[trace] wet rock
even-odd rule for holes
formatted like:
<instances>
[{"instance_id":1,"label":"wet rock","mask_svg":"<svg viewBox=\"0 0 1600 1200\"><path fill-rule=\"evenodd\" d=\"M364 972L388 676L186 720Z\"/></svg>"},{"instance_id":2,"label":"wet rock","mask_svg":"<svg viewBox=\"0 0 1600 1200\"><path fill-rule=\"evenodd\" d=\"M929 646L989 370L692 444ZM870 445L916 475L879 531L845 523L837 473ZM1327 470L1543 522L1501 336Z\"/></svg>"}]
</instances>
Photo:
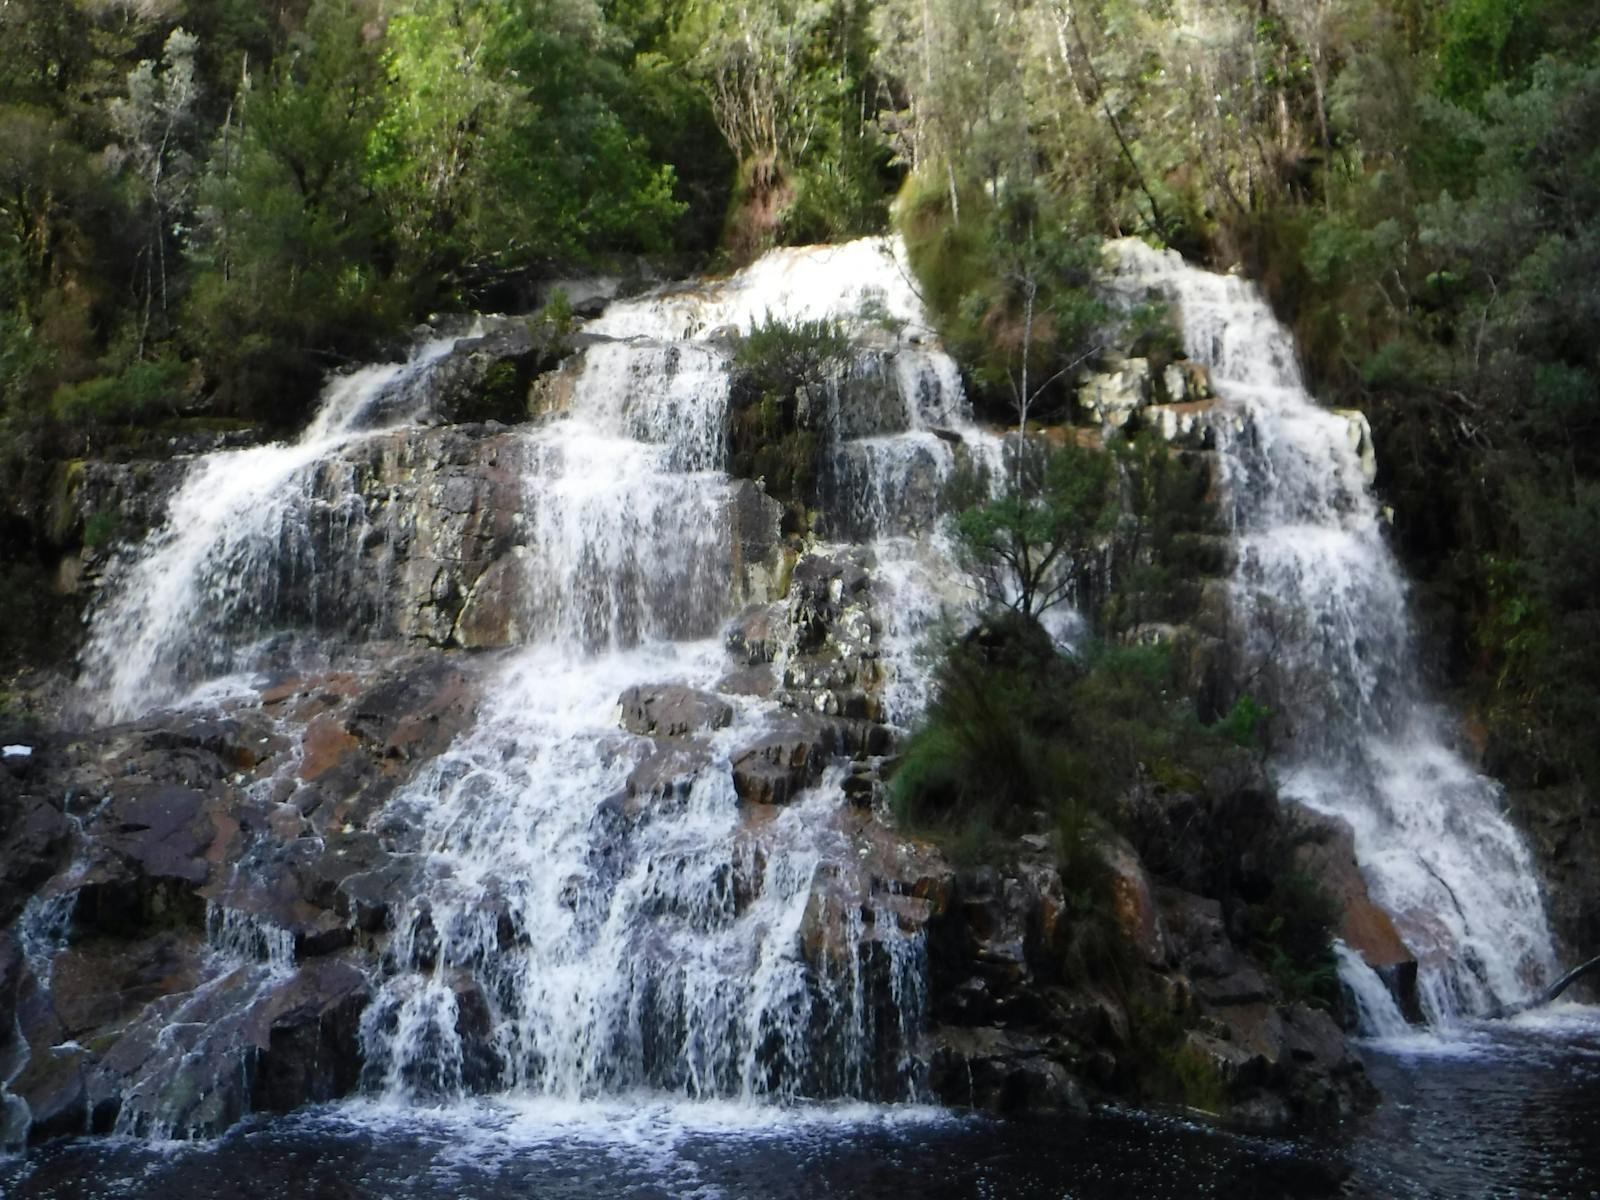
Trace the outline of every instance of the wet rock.
<instances>
[{"instance_id":1,"label":"wet rock","mask_svg":"<svg viewBox=\"0 0 1600 1200\"><path fill-rule=\"evenodd\" d=\"M685 801L696 778L712 764L710 750L701 743L680 743L660 746L640 760L629 776L626 786L625 808L628 818L636 817L645 810L675 809Z\"/></svg>"},{"instance_id":2,"label":"wet rock","mask_svg":"<svg viewBox=\"0 0 1600 1200\"><path fill-rule=\"evenodd\" d=\"M306 730L302 745L299 778L307 783L315 783L341 764L345 757L358 752L357 739L345 729L338 717L331 713L325 713L313 719Z\"/></svg>"},{"instance_id":3,"label":"wet rock","mask_svg":"<svg viewBox=\"0 0 1600 1200\"><path fill-rule=\"evenodd\" d=\"M66 1038L86 1037L94 1031L127 1020L159 998L195 987L199 974L199 943L195 934L166 931L136 942L102 936L78 939L55 958L50 974L50 995L54 1013Z\"/></svg>"},{"instance_id":4,"label":"wet rock","mask_svg":"<svg viewBox=\"0 0 1600 1200\"><path fill-rule=\"evenodd\" d=\"M92 1110L119 1109L122 1126L144 1133L201 1136L219 1133L253 1108L281 1111L312 1101L334 1099L354 1089L359 1077L359 1020L370 994L365 974L346 961L326 958L281 975L262 965L244 965L208 988L169 997L146 1008L138 1020L122 1032L86 1073L87 1101Z\"/></svg>"},{"instance_id":5,"label":"wet rock","mask_svg":"<svg viewBox=\"0 0 1600 1200\"><path fill-rule=\"evenodd\" d=\"M213 867L208 852L218 834L203 793L187 788L158 785L137 785L113 797L86 828L91 843L91 863L78 890L73 919L76 926L115 936L139 936L153 929L178 926L196 928L203 922L203 904L196 892L209 878Z\"/></svg>"},{"instance_id":6,"label":"wet rock","mask_svg":"<svg viewBox=\"0 0 1600 1200\"><path fill-rule=\"evenodd\" d=\"M724 676L716 683L716 690L724 695L747 696L765 699L772 696L777 686L777 680L771 668L764 664L737 668Z\"/></svg>"},{"instance_id":7,"label":"wet rock","mask_svg":"<svg viewBox=\"0 0 1600 1200\"><path fill-rule=\"evenodd\" d=\"M219 769L209 775L219 777L229 771L251 771L282 747L282 739L258 714L225 717L202 715L177 714L153 728L138 729L139 748L144 753L202 752L214 758Z\"/></svg>"},{"instance_id":8,"label":"wet rock","mask_svg":"<svg viewBox=\"0 0 1600 1200\"><path fill-rule=\"evenodd\" d=\"M71 841L71 824L60 810L42 796L23 793L17 781L0 778L0 928L12 921L22 910L29 896L60 868Z\"/></svg>"},{"instance_id":9,"label":"wet rock","mask_svg":"<svg viewBox=\"0 0 1600 1200\"><path fill-rule=\"evenodd\" d=\"M476 703L472 678L458 661L437 656L394 671L384 681L364 692L353 705L345 728L383 758L408 763L431 758L444 751L473 717Z\"/></svg>"},{"instance_id":10,"label":"wet rock","mask_svg":"<svg viewBox=\"0 0 1600 1200\"><path fill-rule=\"evenodd\" d=\"M294 956L299 961L332 953L350 944L354 935L349 919L333 907L312 902L310 895L325 901L328 875L338 867L311 841L280 850L258 847L250 859L239 865L226 885L208 890L207 895L219 908L241 916L265 930L288 935L292 941Z\"/></svg>"},{"instance_id":11,"label":"wet rock","mask_svg":"<svg viewBox=\"0 0 1600 1200\"><path fill-rule=\"evenodd\" d=\"M511 646L520 640L519 620L523 606L521 598L526 585L530 566L530 553L525 547L515 546L493 562L473 582L460 611L454 630L454 640L467 650Z\"/></svg>"},{"instance_id":12,"label":"wet rock","mask_svg":"<svg viewBox=\"0 0 1600 1200\"><path fill-rule=\"evenodd\" d=\"M207 794L190 788L157 785L136 786L113 798L90 828L100 845L134 865L141 874L156 880L173 879L196 885L204 882L210 869L203 856L215 833L206 813Z\"/></svg>"},{"instance_id":13,"label":"wet rock","mask_svg":"<svg viewBox=\"0 0 1600 1200\"><path fill-rule=\"evenodd\" d=\"M741 801L759 804L786 804L801 791L816 782L828 760L834 755L850 753L850 728L844 723L798 715L787 716L773 729L731 756L734 785Z\"/></svg>"},{"instance_id":14,"label":"wet rock","mask_svg":"<svg viewBox=\"0 0 1600 1200\"><path fill-rule=\"evenodd\" d=\"M1148 879L1136 854L1124 842L1106 844L1102 852L1102 859L1110 876L1113 912L1123 936L1147 965L1158 967L1165 965L1168 953L1165 928Z\"/></svg>"},{"instance_id":15,"label":"wet rock","mask_svg":"<svg viewBox=\"0 0 1600 1200\"><path fill-rule=\"evenodd\" d=\"M1235 971L1238 959L1237 953L1228 937L1220 902L1175 889L1160 889L1159 897L1165 925L1176 960L1182 963L1189 974L1197 978L1222 978Z\"/></svg>"},{"instance_id":16,"label":"wet rock","mask_svg":"<svg viewBox=\"0 0 1600 1200\"><path fill-rule=\"evenodd\" d=\"M790 622L796 633L797 647L802 653L814 650L826 641L832 627L843 614L847 606L862 602L871 579L862 563L851 557L813 554L802 558L795 568L790 585Z\"/></svg>"},{"instance_id":17,"label":"wet rock","mask_svg":"<svg viewBox=\"0 0 1600 1200\"><path fill-rule=\"evenodd\" d=\"M729 653L741 664L751 666L773 662L781 649L787 632L783 606L756 604L746 609L730 623L725 634L725 644Z\"/></svg>"},{"instance_id":18,"label":"wet rock","mask_svg":"<svg viewBox=\"0 0 1600 1200\"><path fill-rule=\"evenodd\" d=\"M250 1104L257 1111L284 1112L304 1104L334 1100L354 1091L360 1079L361 1061L359 1041L360 1018L371 996L365 975L348 962L328 960L306 965L273 994L256 1020L257 1038L254 1077L250 1086Z\"/></svg>"},{"instance_id":19,"label":"wet rock","mask_svg":"<svg viewBox=\"0 0 1600 1200\"><path fill-rule=\"evenodd\" d=\"M1089 1107L1081 1085L1063 1063L1055 1059L1041 1041L1020 1033L994 1028L942 1031L930 1065L931 1082L935 1092L949 1102L996 1113L1045 1112L1089 1112Z\"/></svg>"},{"instance_id":20,"label":"wet rock","mask_svg":"<svg viewBox=\"0 0 1600 1200\"><path fill-rule=\"evenodd\" d=\"M1129 358L1111 362L1105 371L1091 376L1079 387L1078 405L1087 411L1093 420L1108 429L1121 429L1152 400L1152 375L1150 361L1145 358Z\"/></svg>"},{"instance_id":21,"label":"wet rock","mask_svg":"<svg viewBox=\"0 0 1600 1200\"><path fill-rule=\"evenodd\" d=\"M736 598L757 602L774 600L784 593L786 557L781 534L782 505L768 495L761 486L749 480L736 480L731 484L729 506L729 526L732 550Z\"/></svg>"},{"instance_id":22,"label":"wet rock","mask_svg":"<svg viewBox=\"0 0 1600 1200\"><path fill-rule=\"evenodd\" d=\"M1391 918L1371 898L1355 856L1353 832L1347 822L1297 807L1295 817L1305 836L1295 855L1299 866L1319 882L1342 911L1339 936L1376 969L1416 960L1399 935Z\"/></svg>"},{"instance_id":23,"label":"wet rock","mask_svg":"<svg viewBox=\"0 0 1600 1200\"><path fill-rule=\"evenodd\" d=\"M89 1087L93 1058L86 1049L73 1043L40 1047L30 1059L23 1073L12 1085L14 1093L27 1103L29 1118L28 1141L34 1145L53 1138L108 1131L114 1107L96 1104L104 1114L97 1122L92 1112Z\"/></svg>"},{"instance_id":24,"label":"wet rock","mask_svg":"<svg viewBox=\"0 0 1600 1200\"><path fill-rule=\"evenodd\" d=\"M681 685L631 686L619 699L622 727L629 732L644 736L676 738L723 728L731 723L733 710L730 704L718 696Z\"/></svg>"}]
</instances>

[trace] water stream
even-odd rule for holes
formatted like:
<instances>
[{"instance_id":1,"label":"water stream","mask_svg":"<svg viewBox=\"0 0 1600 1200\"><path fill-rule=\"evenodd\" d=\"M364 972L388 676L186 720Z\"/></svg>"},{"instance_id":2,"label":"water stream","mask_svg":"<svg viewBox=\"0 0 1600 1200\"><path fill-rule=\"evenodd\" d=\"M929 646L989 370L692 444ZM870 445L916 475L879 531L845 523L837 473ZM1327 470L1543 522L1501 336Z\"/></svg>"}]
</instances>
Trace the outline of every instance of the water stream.
<instances>
[{"instance_id":1,"label":"water stream","mask_svg":"<svg viewBox=\"0 0 1600 1200\"><path fill-rule=\"evenodd\" d=\"M1364 422L1319 406L1304 387L1291 337L1248 281L1195 269L1176 255L1126 240L1116 244L1119 289L1152 292L1173 302L1189 355L1207 365L1226 414L1214 424L1238 559L1231 586L1240 676L1282 717L1272 755L1280 794L1350 823L1362 868L1375 900L1388 911L1419 962L1419 998L1431 1024L1444 1025L1529 997L1555 974L1552 942L1530 853L1507 818L1499 786L1473 770L1452 744L1448 722L1428 700L1408 609L1405 579L1386 542L1363 448ZM1347 960L1346 978L1356 990L1364 984Z\"/></svg>"},{"instance_id":2,"label":"water stream","mask_svg":"<svg viewBox=\"0 0 1600 1200\"><path fill-rule=\"evenodd\" d=\"M732 278L615 303L583 330L591 338L564 371L571 385L557 410L517 431L505 453L520 480L509 623L520 646L491 676L473 726L392 799L378 823L413 864L413 893L396 905L376 995L361 1024L365 1090L396 1100L435 1102L487 1091L580 1100L646 1090L693 1099L916 1098L922 1069L913 1052L925 1012L925 947L869 894L836 818L849 809L837 768L770 819L755 819L736 797L729 755L779 726L785 712L776 701L731 694L717 727L661 785L636 790L631 781L656 746L618 728L619 697L631 687L672 685L710 692L730 666L718 637L739 601L733 484L725 472L733 366L729 338L768 320L831 320L856 349L807 404L822 435L828 533L842 550L864 545L876 572L887 716L912 722L928 694L927 633L972 609L938 527L943 484L961 464L998 474L1002 442L972 424L955 365L932 340L896 244L873 238L843 246L777 251ZM261 642L283 633L346 637L360 623L332 596L327 617L315 602L323 555L361 556L375 537L348 446L380 430L403 430L426 406L431 378L454 344L424 343L407 361L335 379L299 442L200 457L171 503L167 524L144 543L95 617L83 677L103 719L123 719L174 701L215 676L251 668ZM215 919L230 944L261 941Z\"/></svg>"},{"instance_id":3,"label":"water stream","mask_svg":"<svg viewBox=\"0 0 1600 1200\"><path fill-rule=\"evenodd\" d=\"M871 240L833 249L778 252L726 282L614 304L586 330L613 339L585 350L564 412L527 435L524 637L529 644L496 679L474 729L391 804L391 820L415 830L428 882L399 919L383 988L362 1026L369 1087L395 1098L499 1090L572 1099L647 1089L694 1098L916 1097L920 1070L911 1051L922 1021L924 948L886 913L858 912L828 885L851 857L832 815L847 804L835 772L768 822L753 822L736 795L728 755L759 738L780 714L775 703L739 696L675 792L638 798L628 784L652 744L617 731L617 699L629 686L670 684L710 690L728 665L714 636L731 614L733 568L725 461L731 371L724 339L768 318L831 319L865 340L885 313L898 317L902 333L876 335L832 385L826 404L891 355L882 415L870 440L840 440L842 518L859 537L888 534L874 545L880 564L916 553L907 530L935 524L938 498L897 487L905 458L923 455L935 481L953 470L954 450L923 430L932 421L969 426L953 363L939 351L902 340L920 316L889 245ZM473 1065L461 1035L465 994L492 1031L490 1061ZM915 630L904 630L901 675L915 675Z\"/></svg>"},{"instance_id":4,"label":"water stream","mask_svg":"<svg viewBox=\"0 0 1600 1200\"><path fill-rule=\"evenodd\" d=\"M374 365L334 378L325 389L313 420L297 441L207 454L194 461L169 505L164 523L138 548L134 561L105 588L81 661L80 690L90 711L101 720L124 720L180 698L199 684L247 666L247 648L292 614L296 622L315 626L321 609L337 599L322 597L313 521L346 527L345 545L359 546L361 513L351 486L319 486L318 471L340 470L339 449L382 428L407 425L427 406L434 371L460 338L450 337L424 341L405 362ZM328 503L330 493L345 500Z\"/></svg>"}]
</instances>

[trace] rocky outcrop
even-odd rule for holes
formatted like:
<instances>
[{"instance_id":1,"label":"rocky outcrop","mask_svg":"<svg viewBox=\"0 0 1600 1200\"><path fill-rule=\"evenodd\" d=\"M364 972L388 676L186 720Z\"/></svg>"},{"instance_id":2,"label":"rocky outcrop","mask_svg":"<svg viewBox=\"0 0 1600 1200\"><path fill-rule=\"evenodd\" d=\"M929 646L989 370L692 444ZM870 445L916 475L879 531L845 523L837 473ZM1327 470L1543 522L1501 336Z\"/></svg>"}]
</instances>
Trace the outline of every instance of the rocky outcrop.
<instances>
[{"instance_id":1,"label":"rocky outcrop","mask_svg":"<svg viewBox=\"0 0 1600 1200\"><path fill-rule=\"evenodd\" d=\"M931 1085L945 1101L1005 1112L1084 1108L1093 1097L1115 1095L1182 1104L1244 1128L1273 1130L1336 1120L1365 1108L1372 1096L1361 1066L1330 1013L1292 1000L1229 931L1221 901L1177 888L1155 886L1132 849L1112 839L1102 848L1103 904L1083 904L1085 881L1064 878L1046 837L1030 836L1012 866L957 872L941 917L930 925L935 1025L930 1034Z\"/></svg>"},{"instance_id":2,"label":"rocky outcrop","mask_svg":"<svg viewBox=\"0 0 1600 1200\"><path fill-rule=\"evenodd\" d=\"M1226 418L1218 406L1204 365L1185 359L1158 366L1145 358L1107 355L1099 370L1084 376L1078 386L1078 406L1106 435L1115 432L1126 434L1150 428L1168 442L1198 449L1209 449L1213 442L1213 424Z\"/></svg>"},{"instance_id":3,"label":"rocky outcrop","mask_svg":"<svg viewBox=\"0 0 1600 1200\"><path fill-rule=\"evenodd\" d=\"M729 724L733 714L731 705L716 695L681 686L668 685L659 687L631 687L619 699L622 726L629 732L645 736L679 737L719 729Z\"/></svg>"},{"instance_id":4,"label":"rocky outcrop","mask_svg":"<svg viewBox=\"0 0 1600 1200\"><path fill-rule=\"evenodd\" d=\"M428 655L385 660L381 674L362 668L266 680L255 698L220 715L170 715L81 738L41 738L25 774L4 776L4 894L16 933L0 936L0 1029L17 1029L16 1040L0 1039L0 1108L26 1127L30 1140L93 1129L185 1134L217 1132L250 1110L280 1110L349 1093L359 1079L358 1024L369 995L375 937L381 942L390 906L409 892L408 866L371 829L392 790L449 745L475 711L475 684L468 660Z\"/></svg>"}]
</instances>

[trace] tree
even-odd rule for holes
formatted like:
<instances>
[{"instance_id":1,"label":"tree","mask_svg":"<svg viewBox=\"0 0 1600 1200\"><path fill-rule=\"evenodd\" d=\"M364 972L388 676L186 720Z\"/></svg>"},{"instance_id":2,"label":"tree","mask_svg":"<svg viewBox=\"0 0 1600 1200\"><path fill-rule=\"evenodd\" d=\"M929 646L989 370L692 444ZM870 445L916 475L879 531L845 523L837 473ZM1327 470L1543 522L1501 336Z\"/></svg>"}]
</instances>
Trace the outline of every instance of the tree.
<instances>
[{"instance_id":1,"label":"tree","mask_svg":"<svg viewBox=\"0 0 1600 1200\"><path fill-rule=\"evenodd\" d=\"M121 149L139 186L148 217L142 252L141 306L136 357L143 357L156 305L164 319L169 307L168 243L181 244L185 232L180 220L185 214L199 173L190 149L199 90L195 69L198 40L180 27L172 32L165 43L161 61L144 60L127 75L127 96L111 103L112 125L121 139Z\"/></svg>"},{"instance_id":2,"label":"tree","mask_svg":"<svg viewBox=\"0 0 1600 1200\"><path fill-rule=\"evenodd\" d=\"M582 262L598 251L615 248L662 248L683 209L674 196L671 166L650 161L646 139L625 124L612 100L627 81L617 57L628 52L626 43L611 37L594 0L417 0L390 22L384 58L392 98L372 137L372 179L394 228L405 274L421 279L442 277L442 291L470 294L533 265Z\"/></svg>"},{"instance_id":3,"label":"tree","mask_svg":"<svg viewBox=\"0 0 1600 1200\"><path fill-rule=\"evenodd\" d=\"M1089 577L1116 520L1112 463L1107 455L1070 442L1059 448L1031 453L1025 443L1017 446L1017 455L1028 460L1027 475L1005 494L967 508L955 517L953 528L961 561L986 603L1032 619L1077 595Z\"/></svg>"},{"instance_id":4,"label":"tree","mask_svg":"<svg viewBox=\"0 0 1600 1200\"><path fill-rule=\"evenodd\" d=\"M887 196L894 183L888 153L875 121L878 86L869 4L861 0L786 0L755 5L738 0L691 0L679 22L677 40L709 100L719 128L742 165L742 215L749 226L737 251L749 253L774 234L791 241L848 236L878 230L887 217Z\"/></svg>"},{"instance_id":5,"label":"tree","mask_svg":"<svg viewBox=\"0 0 1600 1200\"><path fill-rule=\"evenodd\" d=\"M367 148L386 101L385 81L376 51L364 37L361 16L342 0L318 0L302 29L275 62L243 81L219 132L203 182L190 256L194 281L185 335L208 362L221 405L287 422L300 416L298 405L282 403L285 396L309 398L331 358L363 352L375 337L404 318L404 310L381 264L390 256L388 224L368 178Z\"/></svg>"}]
</instances>

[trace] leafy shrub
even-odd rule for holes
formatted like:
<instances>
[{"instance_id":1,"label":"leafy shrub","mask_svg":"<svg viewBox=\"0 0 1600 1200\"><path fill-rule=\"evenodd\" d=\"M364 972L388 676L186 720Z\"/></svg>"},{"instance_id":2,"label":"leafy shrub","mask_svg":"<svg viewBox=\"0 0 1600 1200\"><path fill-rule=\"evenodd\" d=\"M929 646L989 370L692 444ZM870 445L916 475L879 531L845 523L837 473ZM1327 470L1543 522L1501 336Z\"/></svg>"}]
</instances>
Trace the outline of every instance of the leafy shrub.
<instances>
[{"instance_id":1,"label":"leafy shrub","mask_svg":"<svg viewBox=\"0 0 1600 1200\"><path fill-rule=\"evenodd\" d=\"M1058 199L1042 189L1014 186L995 195L983 187L959 188L960 218L955 219L945 182L925 173L910 176L896 204L897 221L923 297L947 345L968 370L978 405L997 413L1009 410L1015 420L1025 409L1040 417L1067 409L1072 367L1093 352L1113 314L1093 288L1103 252L1098 238L1086 234Z\"/></svg>"},{"instance_id":2,"label":"leafy shrub","mask_svg":"<svg viewBox=\"0 0 1600 1200\"><path fill-rule=\"evenodd\" d=\"M98 377L79 384L63 385L51 400L51 413L60 422L71 425L102 425L146 421L175 411L183 394L188 368L176 359L164 358L158 360L135 362L115 375Z\"/></svg>"},{"instance_id":3,"label":"leafy shrub","mask_svg":"<svg viewBox=\"0 0 1600 1200\"><path fill-rule=\"evenodd\" d=\"M1337 965L1330 943L1339 918L1338 905L1313 877L1294 867L1286 852L1273 875L1272 889L1265 899L1244 909L1244 925L1251 948L1264 963L1287 998L1331 1009L1339 1000Z\"/></svg>"},{"instance_id":4,"label":"leafy shrub","mask_svg":"<svg viewBox=\"0 0 1600 1200\"><path fill-rule=\"evenodd\" d=\"M735 352L735 362L743 386L752 397L789 401L801 388L823 384L843 365L850 351L850 339L837 323L826 319L786 321L769 313L740 339Z\"/></svg>"}]
</instances>

